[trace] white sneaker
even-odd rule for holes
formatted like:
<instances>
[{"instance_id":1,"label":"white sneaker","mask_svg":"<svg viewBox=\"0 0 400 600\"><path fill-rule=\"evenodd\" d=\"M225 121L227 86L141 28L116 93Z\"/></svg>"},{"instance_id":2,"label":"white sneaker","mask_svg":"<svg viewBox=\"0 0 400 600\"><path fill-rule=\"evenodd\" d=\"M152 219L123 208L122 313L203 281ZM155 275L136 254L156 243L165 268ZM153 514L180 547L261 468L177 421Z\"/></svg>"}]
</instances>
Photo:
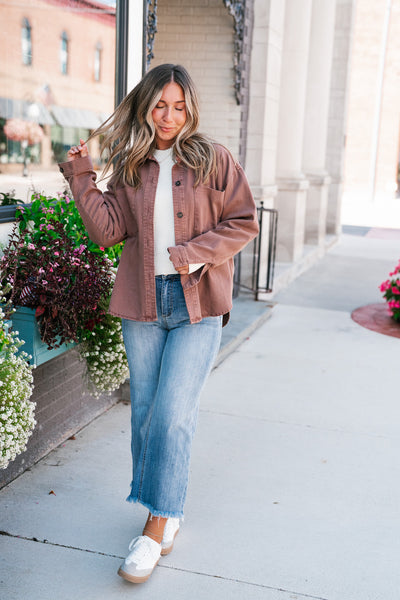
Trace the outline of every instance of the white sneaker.
<instances>
[{"instance_id":1,"label":"white sneaker","mask_svg":"<svg viewBox=\"0 0 400 600\"><path fill-rule=\"evenodd\" d=\"M159 544L148 536L138 536L131 541L129 545L130 552L121 566L118 571L119 575L130 582L139 583L145 582L151 575L161 556L161 544Z\"/></svg>"},{"instance_id":2,"label":"white sneaker","mask_svg":"<svg viewBox=\"0 0 400 600\"><path fill-rule=\"evenodd\" d=\"M165 526L164 531L163 537L161 545L161 555L163 556L169 554L173 549L174 541L177 534L179 530L179 518L168 518Z\"/></svg>"}]
</instances>

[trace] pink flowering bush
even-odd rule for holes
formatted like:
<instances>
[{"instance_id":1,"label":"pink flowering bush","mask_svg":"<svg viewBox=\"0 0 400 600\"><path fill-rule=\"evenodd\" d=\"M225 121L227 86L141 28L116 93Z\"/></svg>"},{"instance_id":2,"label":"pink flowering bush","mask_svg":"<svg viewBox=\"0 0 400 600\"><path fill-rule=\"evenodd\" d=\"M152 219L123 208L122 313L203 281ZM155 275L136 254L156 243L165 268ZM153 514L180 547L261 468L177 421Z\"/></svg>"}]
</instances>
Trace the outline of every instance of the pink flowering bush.
<instances>
[{"instance_id":1,"label":"pink flowering bush","mask_svg":"<svg viewBox=\"0 0 400 600\"><path fill-rule=\"evenodd\" d=\"M42 239L46 236L51 239L53 227L56 222L61 222L66 234L73 242L78 249L82 243L92 252L100 256L105 256L112 261L113 265L117 267L123 248L123 243L118 244L110 248L106 248L100 247L88 238L82 219L70 194L66 191L57 198L47 197L38 193L32 194L32 204L29 206L19 206L16 212L16 216L19 222L19 229L30 228L30 233L31 241L39 245Z\"/></svg>"},{"instance_id":2,"label":"pink flowering bush","mask_svg":"<svg viewBox=\"0 0 400 600\"><path fill-rule=\"evenodd\" d=\"M386 300L388 305L388 309L390 314L395 321L400 322L400 260L398 264L395 268L389 275L392 279L388 279L379 286L380 290L383 294L383 296Z\"/></svg>"},{"instance_id":3,"label":"pink flowering bush","mask_svg":"<svg viewBox=\"0 0 400 600\"><path fill-rule=\"evenodd\" d=\"M112 284L111 262L106 256L93 253L88 248L84 238L79 246L75 246L74 240L68 237L61 221L54 221L41 231L39 240L27 225L20 230L17 222L15 226L0 262L0 282L2 289L9 285L12 289L7 298L12 305L35 308L41 337L51 350L67 342L79 342L84 329L92 329L104 312L97 310L101 299L108 297Z\"/></svg>"},{"instance_id":4,"label":"pink flowering bush","mask_svg":"<svg viewBox=\"0 0 400 600\"><path fill-rule=\"evenodd\" d=\"M32 195L32 205L18 207L16 214L18 222L5 252L5 257L0 264L0 284L13 283L13 290L9 297L13 304L35 308L42 340L48 344L49 348L56 347L64 341L79 341L78 350L82 358L86 361L89 390L96 396L102 393L109 393L118 388L127 377L128 365L123 342L120 319L107 313L108 305L114 282L115 272L124 243L106 249L97 245L89 239L74 201L65 191L59 198L48 198L39 194Z\"/></svg>"},{"instance_id":5,"label":"pink flowering bush","mask_svg":"<svg viewBox=\"0 0 400 600\"><path fill-rule=\"evenodd\" d=\"M14 118L7 120L4 126L4 132L8 139L21 142L25 141L29 145L33 145L42 141L44 135L43 130L37 123Z\"/></svg>"}]
</instances>

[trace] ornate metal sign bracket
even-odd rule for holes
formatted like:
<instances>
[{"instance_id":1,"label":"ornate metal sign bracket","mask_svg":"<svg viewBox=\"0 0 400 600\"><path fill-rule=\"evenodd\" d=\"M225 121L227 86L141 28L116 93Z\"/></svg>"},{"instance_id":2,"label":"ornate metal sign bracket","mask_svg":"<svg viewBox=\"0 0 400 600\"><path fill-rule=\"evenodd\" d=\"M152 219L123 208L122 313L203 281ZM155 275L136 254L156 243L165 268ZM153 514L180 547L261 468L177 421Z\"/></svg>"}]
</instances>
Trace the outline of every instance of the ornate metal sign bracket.
<instances>
[{"instance_id":1,"label":"ornate metal sign bracket","mask_svg":"<svg viewBox=\"0 0 400 600\"><path fill-rule=\"evenodd\" d=\"M245 4L246 0L223 0L224 5L228 10L234 21L234 87L237 104L241 105L242 73L242 60L244 33L245 11ZM144 4L145 16L144 21L145 25L144 32L144 49L143 74L147 71L154 56L153 52L155 36L157 32L157 0L144 0Z\"/></svg>"},{"instance_id":2,"label":"ornate metal sign bracket","mask_svg":"<svg viewBox=\"0 0 400 600\"><path fill-rule=\"evenodd\" d=\"M234 28L235 32L234 43L234 66L235 78L234 85L237 104L241 105L242 72L242 58L244 34L245 8L245 0L223 0L224 5L228 9L230 14L234 19Z\"/></svg>"}]
</instances>

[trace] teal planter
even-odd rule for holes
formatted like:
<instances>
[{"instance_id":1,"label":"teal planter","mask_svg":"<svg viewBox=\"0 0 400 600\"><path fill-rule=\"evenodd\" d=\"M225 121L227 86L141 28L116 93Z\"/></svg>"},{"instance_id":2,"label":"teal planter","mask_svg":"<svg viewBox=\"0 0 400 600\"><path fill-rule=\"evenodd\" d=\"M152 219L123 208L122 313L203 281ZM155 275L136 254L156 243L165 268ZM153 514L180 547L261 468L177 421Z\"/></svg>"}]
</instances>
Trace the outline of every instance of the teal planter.
<instances>
[{"instance_id":1,"label":"teal planter","mask_svg":"<svg viewBox=\"0 0 400 600\"><path fill-rule=\"evenodd\" d=\"M61 345L58 349L47 350L47 345L41 340L37 322L35 316L35 309L24 307L17 307L11 318L14 331L18 331L18 338L26 342L21 346L20 350L25 352L32 356L29 362L33 365L38 366L51 359L74 347L76 344L73 343Z\"/></svg>"}]
</instances>

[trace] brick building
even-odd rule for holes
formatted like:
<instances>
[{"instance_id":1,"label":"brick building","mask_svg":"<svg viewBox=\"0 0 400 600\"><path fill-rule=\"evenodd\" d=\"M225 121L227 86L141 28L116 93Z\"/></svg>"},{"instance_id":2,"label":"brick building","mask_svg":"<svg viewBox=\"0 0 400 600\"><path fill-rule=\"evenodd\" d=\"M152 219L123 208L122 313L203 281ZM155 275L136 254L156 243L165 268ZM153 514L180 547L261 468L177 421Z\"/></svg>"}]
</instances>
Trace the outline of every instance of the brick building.
<instances>
[{"instance_id":1,"label":"brick building","mask_svg":"<svg viewBox=\"0 0 400 600\"><path fill-rule=\"evenodd\" d=\"M353 30L355 0L162 0L119 0L119 11L126 11L119 28L126 31L126 45L116 64L126 62L127 92L138 81L145 69L163 62L181 62L191 72L200 90L203 130L229 147L244 165L257 200L279 211L277 258L287 268L294 264L294 273L321 255L339 232L350 53ZM113 108L114 80L115 17L113 7L90 0L27 0L22 4L5 0L2 9L7 24L6 34L0 41L0 55L6 56L7 69L0 71L0 82L5 95L0 101L0 117L7 118L11 112L39 120L45 129L46 137L35 159L47 168L70 144L87 135ZM0 142L0 162L13 162L14 143L5 144L4 136ZM100 56L101 60L100 79L96 70ZM32 58L26 49L30 39ZM92 146L91 151L96 157L97 149Z\"/></svg>"},{"instance_id":2,"label":"brick building","mask_svg":"<svg viewBox=\"0 0 400 600\"><path fill-rule=\"evenodd\" d=\"M0 39L0 167L2 172L7 172L15 162L22 162L21 144L7 140L2 131L5 121L11 117L35 121L43 127L45 135L42 143L30 149L31 160L42 168L49 168L72 143L76 143L80 136L85 137L112 112L114 105L115 43L115 9L92 0L26 0L22 3L7 0L1 4L2 35Z\"/></svg>"}]
</instances>

